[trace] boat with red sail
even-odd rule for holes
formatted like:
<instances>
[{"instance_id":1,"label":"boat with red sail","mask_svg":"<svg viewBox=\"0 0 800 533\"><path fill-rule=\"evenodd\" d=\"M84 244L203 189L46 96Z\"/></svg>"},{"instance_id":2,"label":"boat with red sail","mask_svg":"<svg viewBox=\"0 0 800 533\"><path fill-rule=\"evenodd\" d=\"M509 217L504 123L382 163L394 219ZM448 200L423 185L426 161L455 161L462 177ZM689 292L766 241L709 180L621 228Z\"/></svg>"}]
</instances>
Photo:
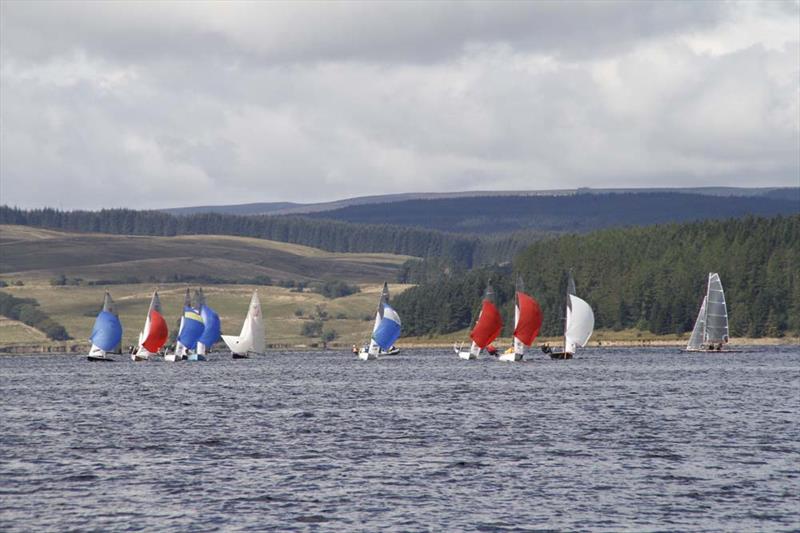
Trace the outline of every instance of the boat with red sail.
<instances>
[{"instance_id":1,"label":"boat with red sail","mask_svg":"<svg viewBox=\"0 0 800 533\"><path fill-rule=\"evenodd\" d=\"M459 346L454 345L454 351L461 359L477 359L481 351L492 343L499 335L503 326L502 318L498 309L494 302L494 292L490 284L487 284L482 303L482 307L475 325L470 334L472 341L469 351L462 350L463 344Z\"/></svg>"}]
</instances>

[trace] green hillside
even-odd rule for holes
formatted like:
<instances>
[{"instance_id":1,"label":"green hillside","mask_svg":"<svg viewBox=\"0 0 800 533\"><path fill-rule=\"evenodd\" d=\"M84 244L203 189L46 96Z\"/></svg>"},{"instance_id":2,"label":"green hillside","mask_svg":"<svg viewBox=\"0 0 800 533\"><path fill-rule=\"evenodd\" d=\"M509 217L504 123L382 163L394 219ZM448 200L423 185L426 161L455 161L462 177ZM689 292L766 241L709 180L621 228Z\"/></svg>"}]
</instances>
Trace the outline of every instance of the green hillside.
<instances>
[{"instance_id":1,"label":"green hillside","mask_svg":"<svg viewBox=\"0 0 800 533\"><path fill-rule=\"evenodd\" d=\"M474 321L486 282L492 280L502 310L506 316L506 334L510 334L514 276L521 275L529 293L539 301L544 313L543 335L556 335L561 333L567 270L573 269L578 294L594 308L597 328L617 330L636 328L658 334L679 334L691 330L704 293L708 272L719 272L725 289L732 336L773 337L800 333L800 216L739 219L600 231L586 235L573 235L537 242L515 257L513 265L429 277L429 281L404 293L396 299L395 305L404 320L404 333L408 335L443 334L467 327Z\"/></svg>"}]
</instances>

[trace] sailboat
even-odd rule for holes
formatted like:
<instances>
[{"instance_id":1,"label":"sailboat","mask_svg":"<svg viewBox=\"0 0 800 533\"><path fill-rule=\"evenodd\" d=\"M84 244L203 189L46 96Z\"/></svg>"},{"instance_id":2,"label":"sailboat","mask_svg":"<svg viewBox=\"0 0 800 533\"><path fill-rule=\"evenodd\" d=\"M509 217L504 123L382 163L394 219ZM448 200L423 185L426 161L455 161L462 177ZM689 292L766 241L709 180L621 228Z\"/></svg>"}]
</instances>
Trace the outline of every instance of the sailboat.
<instances>
[{"instance_id":1,"label":"sailboat","mask_svg":"<svg viewBox=\"0 0 800 533\"><path fill-rule=\"evenodd\" d=\"M515 327L513 337L513 346L504 353L498 356L498 361L521 361L525 352L525 347L529 347L538 335L542 322L542 313L539 304L535 299L524 292L524 286L521 277L518 276L516 281L515 302Z\"/></svg>"},{"instance_id":2,"label":"sailboat","mask_svg":"<svg viewBox=\"0 0 800 533\"><path fill-rule=\"evenodd\" d=\"M178 361L186 359L189 353L196 348L197 341L202 334L204 329L202 318L198 312L192 307L190 293L187 287L184 300L183 312L180 322L175 351L165 355L165 361Z\"/></svg>"},{"instance_id":3,"label":"sailboat","mask_svg":"<svg viewBox=\"0 0 800 533\"><path fill-rule=\"evenodd\" d=\"M718 273L708 273L707 290L702 302L699 313L685 351L721 351L723 345L729 341L728 317L726 303L722 284Z\"/></svg>"},{"instance_id":4,"label":"sailboat","mask_svg":"<svg viewBox=\"0 0 800 533\"><path fill-rule=\"evenodd\" d=\"M105 291L103 306L95 321L90 338L92 345L87 360L92 361L100 362L115 361L107 354L116 352L117 348L121 346L122 332L122 327L115 308L114 303L109 293Z\"/></svg>"},{"instance_id":5,"label":"sailboat","mask_svg":"<svg viewBox=\"0 0 800 533\"><path fill-rule=\"evenodd\" d=\"M206 303L202 288L195 292L196 303L194 309L199 310L204 326L203 334L198 338L195 353L191 353L187 356L189 361L202 361L206 360L206 355L214 343L220 339L220 320L218 314L210 307Z\"/></svg>"},{"instance_id":6,"label":"sailboat","mask_svg":"<svg viewBox=\"0 0 800 533\"><path fill-rule=\"evenodd\" d=\"M157 355L158 351L165 343L168 337L168 328L165 320L162 314L160 300L157 291L154 291L152 296L151 301L143 330L139 333L138 347L131 357L133 361L144 361L149 360L150 356Z\"/></svg>"},{"instance_id":7,"label":"sailboat","mask_svg":"<svg viewBox=\"0 0 800 533\"><path fill-rule=\"evenodd\" d=\"M389 297L388 285L385 281L380 297L372 334L369 345L361 348L358 353L358 358L362 360L372 360L377 359L379 354L386 353L396 353L395 342L399 337L401 332L401 321L399 315L388 303Z\"/></svg>"},{"instance_id":8,"label":"sailboat","mask_svg":"<svg viewBox=\"0 0 800 533\"><path fill-rule=\"evenodd\" d=\"M542 350L549 354L552 359L571 359L579 347L585 347L593 332L594 326L594 313L588 303L576 296L576 292L574 280L570 270L568 280L566 300L566 313L564 337L565 343L563 351L555 352L548 348Z\"/></svg>"},{"instance_id":9,"label":"sailboat","mask_svg":"<svg viewBox=\"0 0 800 533\"><path fill-rule=\"evenodd\" d=\"M263 354L265 351L265 335L263 319L260 301L258 295L257 290L254 290L251 299L249 307L239 336L226 335L222 335L222 339L231 351L233 359L246 358L253 354Z\"/></svg>"},{"instance_id":10,"label":"sailboat","mask_svg":"<svg viewBox=\"0 0 800 533\"><path fill-rule=\"evenodd\" d=\"M483 299L481 310L475 325L470 334L472 343L469 351L462 351L463 344L458 346L453 346L455 353L462 359L468 360L477 358L481 351L489 345L500 334L503 325L501 316L494 302L494 292L490 284L487 284Z\"/></svg>"}]
</instances>

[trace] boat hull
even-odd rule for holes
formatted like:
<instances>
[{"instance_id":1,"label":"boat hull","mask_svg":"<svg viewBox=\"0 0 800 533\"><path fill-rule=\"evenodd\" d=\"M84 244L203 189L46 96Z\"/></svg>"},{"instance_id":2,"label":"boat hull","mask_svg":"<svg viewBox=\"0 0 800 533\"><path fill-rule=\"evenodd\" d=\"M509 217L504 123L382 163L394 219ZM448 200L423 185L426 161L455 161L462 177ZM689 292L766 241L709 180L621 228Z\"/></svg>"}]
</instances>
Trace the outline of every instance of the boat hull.
<instances>
[{"instance_id":1,"label":"boat hull","mask_svg":"<svg viewBox=\"0 0 800 533\"><path fill-rule=\"evenodd\" d=\"M115 360L109 357L105 356L97 356L89 355L88 357L87 355L87 360L93 362L114 362Z\"/></svg>"},{"instance_id":2,"label":"boat hull","mask_svg":"<svg viewBox=\"0 0 800 533\"><path fill-rule=\"evenodd\" d=\"M378 358L377 354L374 354L367 351L359 351L358 356L359 360L377 360Z\"/></svg>"},{"instance_id":3,"label":"boat hull","mask_svg":"<svg viewBox=\"0 0 800 533\"><path fill-rule=\"evenodd\" d=\"M133 354L131 354L131 357L132 361L137 362L141 362L148 361L149 359L149 355Z\"/></svg>"},{"instance_id":4,"label":"boat hull","mask_svg":"<svg viewBox=\"0 0 800 533\"><path fill-rule=\"evenodd\" d=\"M205 361L207 360L205 356L201 354L200 354L192 353L194 354L189 354L186 358L186 360L192 362Z\"/></svg>"},{"instance_id":5,"label":"boat hull","mask_svg":"<svg viewBox=\"0 0 800 533\"><path fill-rule=\"evenodd\" d=\"M234 353L232 351L232 358L235 359L248 359L250 356L248 354L244 354Z\"/></svg>"},{"instance_id":6,"label":"boat hull","mask_svg":"<svg viewBox=\"0 0 800 533\"><path fill-rule=\"evenodd\" d=\"M558 360L565 360L574 358L572 353L564 352L552 352L549 354L551 359Z\"/></svg>"},{"instance_id":7,"label":"boat hull","mask_svg":"<svg viewBox=\"0 0 800 533\"><path fill-rule=\"evenodd\" d=\"M460 351L458 352L457 353L459 358L465 360L475 360L478 358L477 355L471 352L467 351Z\"/></svg>"},{"instance_id":8,"label":"boat hull","mask_svg":"<svg viewBox=\"0 0 800 533\"><path fill-rule=\"evenodd\" d=\"M177 354L172 353L168 353L164 355L164 360L167 362L175 362L180 361L184 358L183 357Z\"/></svg>"},{"instance_id":9,"label":"boat hull","mask_svg":"<svg viewBox=\"0 0 800 533\"><path fill-rule=\"evenodd\" d=\"M498 361L511 362L515 362L523 360L523 354L513 353L503 353L498 356Z\"/></svg>"}]
</instances>

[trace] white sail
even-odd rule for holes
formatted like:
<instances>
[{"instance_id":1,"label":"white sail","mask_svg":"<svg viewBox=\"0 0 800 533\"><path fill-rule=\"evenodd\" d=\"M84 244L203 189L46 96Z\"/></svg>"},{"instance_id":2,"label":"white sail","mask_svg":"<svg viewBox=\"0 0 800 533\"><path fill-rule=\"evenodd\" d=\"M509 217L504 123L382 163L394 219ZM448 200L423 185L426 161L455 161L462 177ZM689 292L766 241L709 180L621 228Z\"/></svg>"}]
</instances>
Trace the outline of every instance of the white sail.
<instances>
[{"instance_id":1,"label":"white sail","mask_svg":"<svg viewBox=\"0 0 800 533\"><path fill-rule=\"evenodd\" d=\"M247 315L245 319L239 336L226 335L222 335L222 339L229 348L233 354L244 355L251 353L262 354L265 350L265 335L260 301L256 289L253 293Z\"/></svg>"},{"instance_id":2,"label":"white sail","mask_svg":"<svg viewBox=\"0 0 800 533\"><path fill-rule=\"evenodd\" d=\"M707 302L705 313L705 327L704 342L711 344L722 343L728 342L728 318L725 297L720 278L717 273L709 273L706 298Z\"/></svg>"},{"instance_id":3,"label":"white sail","mask_svg":"<svg viewBox=\"0 0 800 533\"><path fill-rule=\"evenodd\" d=\"M514 354L520 356L524 355L525 348L525 344L519 339L515 335L513 338L513 346ZM520 309L519 302L515 296L515 307L514 328L515 332L518 325L520 316Z\"/></svg>"},{"instance_id":4,"label":"white sail","mask_svg":"<svg viewBox=\"0 0 800 533\"><path fill-rule=\"evenodd\" d=\"M589 304L577 296L569 295L570 306L567 309L567 316L565 334L565 352L574 354L578 347L584 347L587 343L593 332L594 324L594 314Z\"/></svg>"},{"instance_id":5,"label":"white sail","mask_svg":"<svg viewBox=\"0 0 800 533\"><path fill-rule=\"evenodd\" d=\"M698 315L688 343L686 349L689 350L700 350L704 341L705 331L705 323L707 296L703 298L703 300Z\"/></svg>"}]
</instances>

